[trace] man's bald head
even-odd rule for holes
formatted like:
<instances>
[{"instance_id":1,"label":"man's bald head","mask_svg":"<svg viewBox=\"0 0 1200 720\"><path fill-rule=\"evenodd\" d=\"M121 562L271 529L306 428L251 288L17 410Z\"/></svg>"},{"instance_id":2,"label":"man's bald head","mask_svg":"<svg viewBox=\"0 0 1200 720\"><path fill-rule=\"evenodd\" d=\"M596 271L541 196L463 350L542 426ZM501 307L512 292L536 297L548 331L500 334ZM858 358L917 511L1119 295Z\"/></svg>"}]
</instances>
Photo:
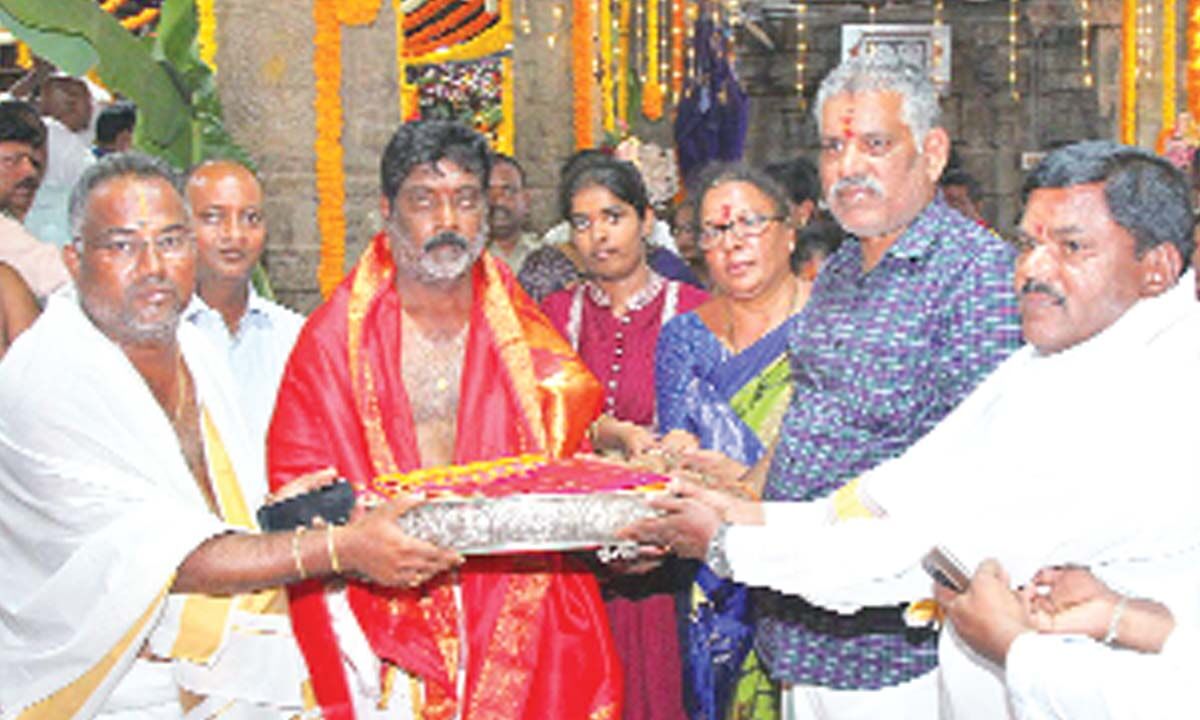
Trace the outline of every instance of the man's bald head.
<instances>
[{"instance_id":1,"label":"man's bald head","mask_svg":"<svg viewBox=\"0 0 1200 720\"><path fill-rule=\"evenodd\" d=\"M266 236L262 187L254 173L243 165L231 160L214 160L203 163L192 170L186 184L187 199L192 210L193 223L199 250L197 277L202 294L206 283L216 281L247 282L264 249Z\"/></svg>"}]
</instances>

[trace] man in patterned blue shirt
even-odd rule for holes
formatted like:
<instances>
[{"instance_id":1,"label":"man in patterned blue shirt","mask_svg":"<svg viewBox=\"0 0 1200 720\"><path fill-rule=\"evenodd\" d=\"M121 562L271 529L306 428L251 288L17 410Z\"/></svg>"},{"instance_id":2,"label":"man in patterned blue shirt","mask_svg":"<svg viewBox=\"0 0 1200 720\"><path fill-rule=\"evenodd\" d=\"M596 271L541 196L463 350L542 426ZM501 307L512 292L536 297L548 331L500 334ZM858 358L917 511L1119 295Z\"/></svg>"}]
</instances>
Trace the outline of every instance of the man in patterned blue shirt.
<instances>
[{"instance_id":1,"label":"man in patterned blue shirt","mask_svg":"<svg viewBox=\"0 0 1200 720\"><path fill-rule=\"evenodd\" d=\"M829 209L851 236L828 261L791 336L791 358L795 388L768 471L765 500L808 500L825 496L861 473L901 453L928 432L1021 342L1013 280L1013 253L1003 241L945 204L935 186L948 157L949 136L939 125L936 93L923 71L861 57L839 65L822 83L816 109L821 136L820 173ZM928 718L937 716L936 645L934 633L906 629L899 608L870 608L848 616L824 610L792 597L764 593L758 600L757 648L773 677L783 682L786 718Z\"/></svg>"}]
</instances>

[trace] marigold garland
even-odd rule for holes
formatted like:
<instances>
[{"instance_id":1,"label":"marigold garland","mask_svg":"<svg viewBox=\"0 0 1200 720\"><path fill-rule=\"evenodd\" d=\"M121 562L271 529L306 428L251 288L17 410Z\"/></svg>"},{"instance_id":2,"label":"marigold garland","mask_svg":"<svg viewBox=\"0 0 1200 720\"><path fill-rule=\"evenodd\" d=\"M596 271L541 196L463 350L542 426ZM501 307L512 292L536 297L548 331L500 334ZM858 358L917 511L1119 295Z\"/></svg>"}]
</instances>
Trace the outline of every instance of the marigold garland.
<instances>
[{"instance_id":1,"label":"marigold garland","mask_svg":"<svg viewBox=\"0 0 1200 720\"><path fill-rule=\"evenodd\" d=\"M619 123L629 127L629 101L630 97L629 76L631 64L630 30L632 11L632 5L630 0L619 0L619 13L618 17L619 35L618 40L619 48L616 72L617 92L617 118Z\"/></svg>"},{"instance_id":2,"label":"marigold garland","mask_svg":"<svg viewBox=\"0 0 1200 720\"><path fill-rule=\"evenodd\" d=\"M1187 55L1186 76L1187 102L1191 116L1200 121L1200 0L1189 0L1187 8Z\"/></svg>"},{"instance_id":3,"label":"marigold garland","mask_svg":"<svg viewBox=\"0 0 1200 720\"><path fill-rule=\"evenodd\" d=\"M1119 131L1120 142L1131 145L1136 143L1137 87L1137 0L1123 0L1121 38L1120 110Z\"/></svg>"},{"instance_id":4,"label":"marigold garland","mask_svg":"<svg viewBox=\"0 0 1200 720\"><path fill-rule=\"evenodd\" d=\"M317 279L322 296L327 298L344 274L345 238L343 149L341 144L342 114L340 91L342 70L340 59L341 32L335 0L315 0L313 4L313 18L315 26L313 64L315 79L314 109L316 117L315 170L318 201L317 222L321 240Z\"/></svg>"},{"instance_id":5,"label":"marigold garland","mask_svg":"<svg viewBox=\"0 0 1200 720\"><path fill-rule=\"evenodd\" d=\"M501 153L511 156L515 156L515 83L514 64L512 54L510 53L502 58L502 73L503 83L501 99L503 115L497 141L497 150ZM512 17L507 12L503 17Z\"/></svg>"},{"instance_id":6,"label":"marigold garland","mask_svg":"<svg viewBox=\"0 0 1200 720\"><path fill-rule=\"evenodd\" d=\"M120 24L126 29L132 32L152 23L158 19L160 12L159 8L147 7L135 15L130 16L120 21Z\"/></svg>"},{"instance_id":7,"label":"marigold garland","mask_svg":"<svg viewBox=\"0 0 1200 720\"><path fill-rule=\"evenodd\" d=\"M659 0L645 0L648 6L645 13L646 23L645 53L646 59L646 78L642 88L642 113L648 120L657 121L663 116L663 95L660 77L659 14L660 5Z\"/></svg>"},{"instance_id":8,"label":"marigold garland","mask_svg":"<svg viewBox=\"0 0 1200 720\"><path fill-rule=\"evenodd\" d=\"M1177 29L1178 17L1176 0L1163 0L1162 9L1162 69L1161 73L1162 93L1161 125L1165 128L1175 125L1177 110L1177 76L1178 46Z\"/></svg>"},{"instance_id":9,"label":"marigold garland","mask_svg":"<svg viewBox=\"0 0 1200 720\"><path fill-rule=\"evenodd\" d=\"M612 6L610 0L600 0L599 24L602 118L602 125L605 132L610 134L615 132L615 109L613 93Z\"/></svg>"},{"instance_id":10,"label":"marigold garland","mask_svg":"<svg viewBox=\"0 0 1200 720\"><path fill-rule=\"evenodd\" d=\"M572 71L573 93L573 120L575 143L577 150L594 147L594 138L592 118L592 88L593 84L592 69L592 0L574 0L572 16Z\"/></svg>"},{"instance_id":11,"label":"marigold garland","mask_svg":"<svg viewBox=\"0 0 1200 720\"><path fill-rule=\"evenodd\" d=\"M671 88L672 96L677 103L683 87L685 50L685 25L684 0L671 0L672 7L671 22Z\"/></svg>"},{"instance_id":12,"label":"marigold garland","mask_svg":"<svg viewBox=\"0 0 1200 720\"><path fill-rule=\"evenodd\" d=\"M344 25L364 25L372 23L378 14L382 0L336 0L337 20Z\"/></svg>"},{"instance_id":13,"label":"marigold garland","mask_svg":"<svg viewBox=\"0 0 1200 720\"><path fill-rule=\"evenodd\" d=\"M114 13L118 9L127 1L125 0L106 0L100 6L103 11L110 14Z\"/></svg>"},{"instance_id":14,"label":"marigold garland","mask_svg":"<svg viewBox=\"0 0 1200 720\"><path fill-rule=\"evenodd\" d=\"M196 0L197 28L197 45L200 58L215 73L217 69L216 62L217 50L215 4L215 0Z\"/></svg>"}]
</instances>

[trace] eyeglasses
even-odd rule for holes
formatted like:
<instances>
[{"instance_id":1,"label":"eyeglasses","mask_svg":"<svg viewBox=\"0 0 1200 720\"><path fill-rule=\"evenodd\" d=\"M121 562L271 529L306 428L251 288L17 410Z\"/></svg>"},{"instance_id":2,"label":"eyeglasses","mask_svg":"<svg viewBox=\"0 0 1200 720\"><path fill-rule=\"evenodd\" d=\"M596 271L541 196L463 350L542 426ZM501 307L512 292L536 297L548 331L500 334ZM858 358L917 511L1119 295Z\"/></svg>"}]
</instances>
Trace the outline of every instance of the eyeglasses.
<instances>
[{"instance_id":1,"label":"eyeglasses","mask_svg":"<svg viewBox=\"0 0 1200 720\"><path fill-rule=\"evenodd\" d=\"M699 239L699 245L701 249L706 251L716 248L728 234L740 240L757 240L765 233L770 222L783 221L787 216L768 216L757 214L746 214L728 223L720 224L705 224L700 228Z\"/></svg>"},{"instance_id":2,"label":"eyeglasses","mask_svg":"<svg viewBox=\"0 0 1200 720\"><path fill-rule=\"evenodd\" d=\"M130 236L118 236L92 242L86 244L95 251L121 264L129 264L135 261L151 244L161 259L176 260L186 256L192 247L193 237L190 232L180 230L167 232L148 240ZM76 238L74 242L78 245L84 244L81 239Z\"/></svg>"}]
</instances>

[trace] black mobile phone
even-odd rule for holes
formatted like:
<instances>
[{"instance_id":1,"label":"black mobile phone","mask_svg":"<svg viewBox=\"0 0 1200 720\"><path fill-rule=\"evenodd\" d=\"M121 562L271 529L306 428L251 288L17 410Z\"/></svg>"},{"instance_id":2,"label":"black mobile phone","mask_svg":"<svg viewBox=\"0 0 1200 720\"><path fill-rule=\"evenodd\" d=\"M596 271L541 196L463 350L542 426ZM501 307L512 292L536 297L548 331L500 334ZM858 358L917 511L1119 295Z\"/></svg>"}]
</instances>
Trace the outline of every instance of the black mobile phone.
<instances>
[{"instance_id":1,"label":"black mobile phone","mask_svg":"<svg viewBox=\"0 0 1200 720\"><path fill-rule=\"evenodd\" d=\"M260 507L256 514L260 528L265 531L290 530L302 525L309 526L318 517L331 524L343 524L347 522L355 502L355 493L349 482L339 478L334 482L300 495L295 496L279 502Z\"/></svg>"},{"instance_id":2,"label":"black mobile phone","mask_svg":"<svg viewBox=\"0 0 1200 720\"><path fill-rule=\"evenodd\" d=\"M937 583L960 594L968 589L970 582L970 576L961 562L942 546L934 546L922 559L922 567Z\"/></svg>"}]
</instances>

